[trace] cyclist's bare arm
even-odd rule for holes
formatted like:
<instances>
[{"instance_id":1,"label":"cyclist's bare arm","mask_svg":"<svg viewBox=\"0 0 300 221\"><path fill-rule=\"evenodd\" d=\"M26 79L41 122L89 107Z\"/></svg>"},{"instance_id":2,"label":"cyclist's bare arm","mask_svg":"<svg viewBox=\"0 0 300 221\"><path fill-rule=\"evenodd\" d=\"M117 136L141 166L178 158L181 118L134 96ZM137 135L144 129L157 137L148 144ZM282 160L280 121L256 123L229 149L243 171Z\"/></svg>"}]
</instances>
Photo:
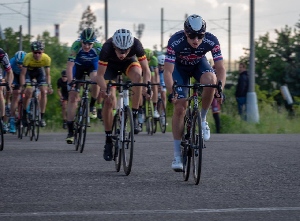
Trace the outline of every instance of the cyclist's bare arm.
<instances>
[{"instance_id":1,"label":"cyclist's bare arm","mask_svg":"<svg viewBox=\"0 0 300 221\"><path fill-rule=\"evenodd\" d=\"M99 65L98 68L97 72L96 79L92 80L96 82L97 82L98 86L100 86L100 88L103 95L103 92L106 92L107 88L107 87L104 77L105 71L106 73L107 66L101 65Z\"/></svg>"},{"instance_id":2,"label":"cyclist's bare arm","mask_svg":"<svg viewBox=\"0 0 300 221\"><path fill-rule=\"evenodd\" d=\"M172 92L173 82L174 84L172 75L174 68L174 64L167 62L165 62L164 71L164 77L165 83L168 93L172 93Z\"/></svg>"},{"instance_id":3,"label":"cyclist's bare arm","mask_svg":"<svg viewBox=\"0 0 300 221\"><path fill-rule=\"evenodd\" d=\"M143 82L146 83L149 81L151 81L151 73L148 63L148 62L146 59L141 61L140 60L140 64L142 68L143 76Z\"/></svg>"},{"instance_id":4,"label":"cyclist's bare arm","mask_svg":"<svg viewBox=\"0 0 300 221\"><path fill-rule=\"evenodd\" d=\"M74 62L68 61L67 64L66 72L67 74L67 80L68 84L71 83L72 79L73 81L73 72Z\"/></svg>"},{"instance_id":5,"label":"cyclist's bare arm","mask_svg":"<svg viewBox=\"0 0 300 221\"><path fill-rule=\"evenodd\" d=\"M214 63L217 77L217 83L220 79L222 83L222 88L223 90L226 82L226 71L224 65L224 61L222 60L218 60L220 61L217 61Z\"/></svg>"},{"instance_id":6,"label":"cyclist's bare arm","mask_svg":"<svg viewBox=\"0 0 300 221\"><path fill-rule=\"evenodd\" d=\"M25 83L25 76L27 71L27 67L24 67L23 65L20 75L20 84L22 87Z\"/></svg>"}]
</instances>

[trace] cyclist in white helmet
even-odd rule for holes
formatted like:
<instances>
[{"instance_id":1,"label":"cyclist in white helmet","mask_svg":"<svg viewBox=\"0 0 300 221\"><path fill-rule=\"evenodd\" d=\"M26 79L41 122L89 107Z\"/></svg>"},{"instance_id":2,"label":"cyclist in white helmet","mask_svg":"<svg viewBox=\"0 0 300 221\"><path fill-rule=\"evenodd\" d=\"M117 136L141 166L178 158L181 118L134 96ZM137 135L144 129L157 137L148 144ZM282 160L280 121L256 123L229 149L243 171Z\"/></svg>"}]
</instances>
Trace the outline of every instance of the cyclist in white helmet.
<instances>
[{"instance_id":1,"label":"cyclist in white helmet","mask_svg":"<svg viewBox=\"0 0 300 221\"><path fill-rule=\"evenodd\" d=\"M96 80L101 89L102 96L104 99L104 105L102 111L102 115L106 136L106 143L104 149L104 154L103 156L106 161L112 161L112 138L113 108L115 105L116 99L115 88L112 88L110 95L105 94L107 86L105 80L116 80L119 72L125 74L134 83L140 83L142 80L142 71L143 73L143 81L146 83L151 80L151 74L146 56L142 44L137 38L133 37L131 31L124 29L120 29L115 32L113 36L104 43L99 56L99 65L97 73L97 77ZM142 91L142 87L132 87L132 108L134 123L134 132L137 133L141 131L141 129L138 124L138 117L137 119L139 104L139 99L142 92L146 94L146 86Z\"/></svg>"},{"instance_id":2,"label":"cyclist in white helmet","mask_svg":"<svg viewBox=\"0 0 300 221\"><path fill-rule=\"evenodd\" d=\"M166 87L164 79L164 68L165 56L166 55L162 54L157 57L158 61L158 67L160 83L160 90L159 88L161 96L161 97L164 103L165 107L167 107L166 100Z\"/></svg>"}]
</instances>

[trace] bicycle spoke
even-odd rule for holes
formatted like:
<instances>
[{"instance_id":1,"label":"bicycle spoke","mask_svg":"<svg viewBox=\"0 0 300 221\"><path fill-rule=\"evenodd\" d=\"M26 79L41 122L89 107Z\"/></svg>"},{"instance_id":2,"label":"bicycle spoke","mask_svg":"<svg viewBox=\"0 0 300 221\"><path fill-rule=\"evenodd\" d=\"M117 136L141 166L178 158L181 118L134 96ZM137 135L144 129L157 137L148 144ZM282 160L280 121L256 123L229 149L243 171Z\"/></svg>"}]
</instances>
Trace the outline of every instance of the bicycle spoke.
<instances>
[{"instance_id":1,"label":"bicycle spoke","mask_svg":"<svg viewBox=\"0 0 300 221\"><path fill-rule=\"evenodd\" d=\"M198 185L200 181L201 172L202 166L202 158L203 140L203 136L201 128L201 119L199 111L197 111L193 117L192 136L192 151L193 173L194 177L195 185Z\"/></svg>"},{"instance_id":2,"label":"bicycle spoke","mask_svg":"<svg viewBox=\"0 0 300 221\"><path fill-rule=\"evenodd\" d=\"M122 150L123 164L125 174L128 175L130 174L132 166L133 155L134 139L134 132L133 121L132 112L130 108L128 107L126 107L125 114L125 122L123 134L124 138L123 136Z\"/></svg>"}]
</instances>

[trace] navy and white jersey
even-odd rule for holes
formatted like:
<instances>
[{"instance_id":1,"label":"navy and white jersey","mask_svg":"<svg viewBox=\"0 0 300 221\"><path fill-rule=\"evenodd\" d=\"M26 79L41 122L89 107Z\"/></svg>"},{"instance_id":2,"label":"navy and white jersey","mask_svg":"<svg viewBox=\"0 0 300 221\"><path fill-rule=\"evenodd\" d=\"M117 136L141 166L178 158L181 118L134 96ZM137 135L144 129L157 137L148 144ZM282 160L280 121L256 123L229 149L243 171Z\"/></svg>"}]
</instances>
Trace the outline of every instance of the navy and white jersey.
<instances>
[{"instance_id":1,"label":"navy and white jersey","mask_svg":"<svg viewBox=\"0 0 300 221\"><path fill-rule=\"evenodd\" d=\"M204 57L206 53L210 51L212 55L214 62L219 60L223 60L223 57L221 51L219 42L216 36L208 32L206 32L201 44L196 48L194 48L188 43L187 38L183 30L172 35L168 42L167 51L166 55L165 62L187 66L191 66L195 65L199 63L200 59Z\"/></svg>"}]
</instances>

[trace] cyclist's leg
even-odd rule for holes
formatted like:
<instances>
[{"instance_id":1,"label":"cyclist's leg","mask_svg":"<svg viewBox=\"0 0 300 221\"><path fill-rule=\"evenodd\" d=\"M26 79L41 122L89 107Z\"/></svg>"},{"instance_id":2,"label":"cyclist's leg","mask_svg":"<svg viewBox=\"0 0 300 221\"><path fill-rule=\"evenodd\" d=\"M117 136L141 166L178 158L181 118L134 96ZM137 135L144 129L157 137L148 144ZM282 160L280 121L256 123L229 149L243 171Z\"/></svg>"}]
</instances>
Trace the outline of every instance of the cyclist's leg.
<instances>
[{"instance_id":1,"label":"cyclist's leg","mask_svg":"<svg viewBox=\"0 0 300 221\"><path fill-rule=\"evenodd\" d=\"M24 126L26 126L28 125L27 118L27 108L28 108L31 97L32 97L33 89L31 86L31 81L32 77L31 77L34 73L28 70L25 77L25 81L27 85L23 93L24 93L23 102L23 107L22 122Z\"/></svg>"},{"instance_id":2,"label":"cyclist's leg","mask_svg":"<svg viewBox=\"0 0 300 221\"><path fill-rule=\"evenodd\" d=\"M37 81L37 82L40 86L39 85L40 93L40 105L41 121L40 123L41 127L45 127L46 125L46 123L44 117L45 112L47 103L48 87L48 85L46 81L46 76L45 69L43 68L39 68L37 72L38 72L38 76L36 77Z\"/></svg>"},{"instance_id":3,"label":"cyclist's leg","mask_svg":"<svg viewBox=\"0 0 300 221\"><path fill-rule=\"evenodd\" d=\"M133 93L132 100L132 110L134 125L134 133L136 134L140 132L142 130L141 129L138 122L138 112L140 100L142 93L142 88L140 87L133 87L132 89ZM131 80L134 83L141 83L142 79L142 71L141 67L139 63L135 61L131 61L133 62L130 64L126 74Z\"/></svg>"},{"instance_id":4,"label":"cyclist's leg","mask_svg":"<svg viewBox=\"0 0 300 221\"><path fill-rule=\"evenodd\" d=\"M113 144L112 135L113 115L113 108L115 108L116 100L116 88L112 86L110 93L112 94L108 97L104 97L102 111L102 115L105 133L106 135L106 139L104 149L103 158L107 161L111 161L113 157L112 152ZM117 78L117 71L112 68L114 64L110 63L107 68L106 72L104 76L105 80L111 80L115 81Z\"/></svg>"},{"instance_id":5,"label":"cyclist's leg","mask_svg":"<svg viewBox=\"0 0 300 221\"><path fill-rule=\"evenodd\" d=\"M9 123L10 123L10 133L14 133L16 132L15 123L15 115L16 109L18 105L19 97L20 94L19 85L16 85L15 83L15 85L12 92L11 107L10 109L11 111Z\"/></svg>"},{"instance_id":6,"label":"cyclist's leg","mask_svg":"<svg viewBox=\"0 0 300 221\"><path fill-rule=\"evenodd\" d=\"M172 130L174 142L174 159L172 163L172 168L176 171L180 171L184 168L183 167L181 156L181 147L180 147L182 135L184 124L184 118L187 106L187 102L186 100L181 98L186 98L187 96L188 89L186 88L182 88L182 90L178 90L177 92L178 94L178 98L173 108L172 125ZM174 70L172 76L173 76L173 80L178 82L178 84L188 84L189 77L187 73L180 69L175 65Z\"/></svg>"},{"instance_id":7,"label":"cyclist's leg","mask_svg":"<svg viewBox=\"0 0 300 221\"><path fill-rule=\"evenodd\" d=\"M154 110L153 115L154 118L159 118L159 112L158 114L156 105L158 100L158 85L153 85L152 88L153 92L153 96L152 98ZM155 84L159 83L159 76L158 69L156 66L154 69L154 73L151 78L151 82Z\"/></svg>"},{"instance_id":8,"label":"cyclist's leg","mask_svg":"<svg viewBox=\"0 0 300 221\"><path fill-rule=\"evenodd\" d=\"M210 129L207 122L206 121L206 116L214 97L214 95L215 89L210 87L204 87L203 89L202 96L202 100L201 119L202 123L203 137L205 141L208 141L210 137ZM199 82L203 84L216 84L217 79L213 69L210 65L205 57L203 57L197 66L197 70L193 73L194 78Z\"/></svg>"},{"instance_id":9,"label":"cyclist's leg","mask_svg":"<svg viewBox=\"0 0 300 221\"><path fill-rule=\"evenodd\" d=\"M91 96L89 108L90 110L90 118L92 119L96 119L97 117L97 111L95 105L95 101L96 103L99 94L100 88L98 85L91 85ZM90 73L90 78L93 79L97 77L97 72L96 70Z\"/></svg>"}]
</instances>

